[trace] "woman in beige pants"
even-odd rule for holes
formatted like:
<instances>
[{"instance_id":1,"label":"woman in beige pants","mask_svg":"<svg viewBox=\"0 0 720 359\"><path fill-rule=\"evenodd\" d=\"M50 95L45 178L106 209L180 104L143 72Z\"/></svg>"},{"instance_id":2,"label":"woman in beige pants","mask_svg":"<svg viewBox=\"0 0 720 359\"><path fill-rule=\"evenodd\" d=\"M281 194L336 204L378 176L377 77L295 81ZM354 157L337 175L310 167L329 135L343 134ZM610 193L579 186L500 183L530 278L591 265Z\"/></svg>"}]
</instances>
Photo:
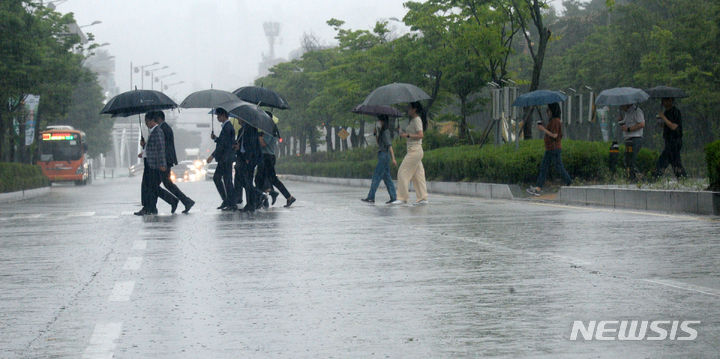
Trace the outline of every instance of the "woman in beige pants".
<instances>
[{"instance_id":1,"label":"woman in beige pants","mask_svg":"<svg viewBox=\"0 0 720 359\"><path fill-rule=\"evenodd\" d=\"M407 153L402 162L398 170L397 193L397 200L406 204L409 199L409 193L408 189L410 181L412 181L416 194L417 204L427 204L427 189L424 168L422 162L423 154L422 143L422 139L427 126L427 122L422 105L418 102L413 102L408 109L408 114L410 118L409 124L404 132L401 132L400 136L407 138Z\"/></svg>"}]
</instances>

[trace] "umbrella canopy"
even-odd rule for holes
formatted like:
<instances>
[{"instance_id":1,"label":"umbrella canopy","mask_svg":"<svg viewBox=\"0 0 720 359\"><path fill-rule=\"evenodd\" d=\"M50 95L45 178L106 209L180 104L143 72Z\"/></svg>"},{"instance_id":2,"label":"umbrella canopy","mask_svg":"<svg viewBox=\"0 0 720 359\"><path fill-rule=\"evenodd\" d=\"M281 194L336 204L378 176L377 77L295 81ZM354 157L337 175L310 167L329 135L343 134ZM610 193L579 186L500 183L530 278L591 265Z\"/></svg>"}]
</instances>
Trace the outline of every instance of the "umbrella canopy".
<instances>
[{"instance_id":1,"label":"umbrella canopy","mask_svg":"<svg viewBox=\"0 0 720 359\"><path fill-rule=\"evenodd\" d=\"M403 83L394 83L377 88L368 95L362 104L363 105L389 105L401 103L407 103L430 99L431 97L421 89L411 84Z\"/></svg>"},{"instance_id":2,"label":"umbrella canopy","mask_svg":"<svg viewBox=\"0 0 720 359\"><path fill-rule=\"evenodd\" d=\"M596 100L596 105L601 106L614 106L634 104L646 101L649 97L647 93L640 89L628 87L622 87L618 88L615 88L602 91L598 96Z\"/></svg>"},{"instance_id":3,"label":"umbrella canopy","mask_svg":"<svg viewBox=\"0 0 720 359\"><path fill-rule=\"evenodd\" d=\"M352 111L353 113L360 114L375 116L381 115L385 115L389 117L402 117L404 114L393 107L381 105L362 105L362 104L355 107Z\"/></svg>"},{"instance_id":4,"label":"umbrella canopy","mask_svg":"<svg viewBox=\"0 0 720 359\"><path fill-rule=\"evenodd\" d=\"M195 92L187 96L179 106L183 108L214 108L221 104L239 100L237 96L231 92L213 89L209 89Z\"/></svg>"},{"instance_id":5,"label":"umbrella canopy","mask_svg":"<svg viewBox=\"0 0 720 359\"><path fill-rule=\"evenodd\" d=\"M529 92L517 97L512 106L519 107L527 107L534 106L547 105L552 103L556 103L563 102L567 100L567 95L564 94L557 91L545 90L538 90Z\"/></svg>"},{"instance_id":6,"label":"umbrella canopy","mask_svg":"<svg viewBox=\"0 0 720 359\"><path fill-rule=\"evenodd\" d=\"M228 112L229 116L237 118L252 127L254 127L267 133L273 133L274 125L273 119L264 111L260 109L255 105L241 101L233 101L227 103L218 105L217 108L222 108Z\"/></svg>"},{"instance_id":7,"label":"umbrella canopy","mask_svg":"<svg viewBox=\"0 0 720 359\"><path fill-rule=\"evenodd\" d=\"M124 117L144 113L155 110L163 110L177 108L178 106L175 102L166 95L161 92L152 90L132 90L118 95L109 100L101 112L101 114L110 114L114 117Z\"/></svg>"},{"instance_id":8,"label":"umbrella canopy","mask_svg":"<svg viewBox=\"0 0 720 359\"><path fill-rule=\"evenodd\" d=\"M233 91L235 95L244 101L258 105L268 107L280 109L289 109L290 107L288 103L281 95L274 91L266 88L254 86L245 86Z\"/></svg>"},{"instance_id":9,"label":"umbrella canopy","mask_svg":"<svg viewBox=\"0 0 720 359\"><path fill-rule=\"evenodd\" d=\"M657 86L650 89L644 90L652 98L683 98L688 97L684 90L677 88L665 86Z\"/></svg>"}]
</instances>

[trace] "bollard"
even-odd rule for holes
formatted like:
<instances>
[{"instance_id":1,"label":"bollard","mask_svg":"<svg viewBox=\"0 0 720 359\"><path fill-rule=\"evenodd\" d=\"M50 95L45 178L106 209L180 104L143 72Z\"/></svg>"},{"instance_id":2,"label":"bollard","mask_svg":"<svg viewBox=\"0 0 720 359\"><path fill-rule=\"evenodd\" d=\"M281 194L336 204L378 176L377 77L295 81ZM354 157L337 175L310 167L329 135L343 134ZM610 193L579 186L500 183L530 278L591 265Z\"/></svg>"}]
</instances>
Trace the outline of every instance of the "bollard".
<instances>
[{"instance_id":1,"label":"bollard","mask_svg":"<svg viewBox=\"0 0 720 359\"><path fill-rule=\"evenodd\" d=\"M613 141L610 147L609 152L609 166L611 174L615 174L616 173L616 169L619 157L619 146L617 142L618 141Z\"/></svg>"}]
</instances>

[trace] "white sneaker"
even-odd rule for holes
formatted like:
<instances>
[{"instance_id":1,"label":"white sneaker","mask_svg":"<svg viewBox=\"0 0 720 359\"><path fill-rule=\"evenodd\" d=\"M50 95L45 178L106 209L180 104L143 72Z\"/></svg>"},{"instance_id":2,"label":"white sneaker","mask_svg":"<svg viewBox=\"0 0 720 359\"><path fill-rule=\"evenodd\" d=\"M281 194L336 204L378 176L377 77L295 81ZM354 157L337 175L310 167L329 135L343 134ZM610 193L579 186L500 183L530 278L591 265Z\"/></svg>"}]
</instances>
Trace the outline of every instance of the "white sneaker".
<instances>
[{"instance_id":1,"label":"white sneaker","mask_svg":"<svg viewBox=\"0 0 720 359\"><path fill-rule=\"evenodd\" d=\"M428 200L424 199L424 200L417 201L416 204L417 205L425 205L429 203Z\"/></svg>"},{"instance_id":2,"label":"white sneaker","mask_svg":"<svg viewBox=\"0 0 720 359\"><path fill-rule=\"evenodd\" d=\"M398 200L396 200L391 202L390 201L389 205L398 205L405 204L406 202Z\"/></svg>"}]
</instances>

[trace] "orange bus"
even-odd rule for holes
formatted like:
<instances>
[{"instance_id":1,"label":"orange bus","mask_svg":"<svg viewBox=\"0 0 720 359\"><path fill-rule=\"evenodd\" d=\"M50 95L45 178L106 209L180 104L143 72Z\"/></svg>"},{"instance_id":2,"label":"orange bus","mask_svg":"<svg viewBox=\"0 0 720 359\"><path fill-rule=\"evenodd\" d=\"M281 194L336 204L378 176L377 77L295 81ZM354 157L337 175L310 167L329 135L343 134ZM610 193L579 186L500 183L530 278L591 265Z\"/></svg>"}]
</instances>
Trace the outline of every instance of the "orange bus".
<instances>
[{"instance_id":1,"label":"orange bus","mask_svg":"<svg viewBox=\"0 0 720 359\"><path fill-rule=\"evenodd\" d=\"M87 150L86 136L84 132L77 130L70 126L48 126L47 130L41 132L40 154L40 158L37 164L41 167L43 174L48 178L50 182L66 182L73 181L77 185L85 185L91 180L90 171L90 164L86 154Z\"/></svg>"}]
</instances>

